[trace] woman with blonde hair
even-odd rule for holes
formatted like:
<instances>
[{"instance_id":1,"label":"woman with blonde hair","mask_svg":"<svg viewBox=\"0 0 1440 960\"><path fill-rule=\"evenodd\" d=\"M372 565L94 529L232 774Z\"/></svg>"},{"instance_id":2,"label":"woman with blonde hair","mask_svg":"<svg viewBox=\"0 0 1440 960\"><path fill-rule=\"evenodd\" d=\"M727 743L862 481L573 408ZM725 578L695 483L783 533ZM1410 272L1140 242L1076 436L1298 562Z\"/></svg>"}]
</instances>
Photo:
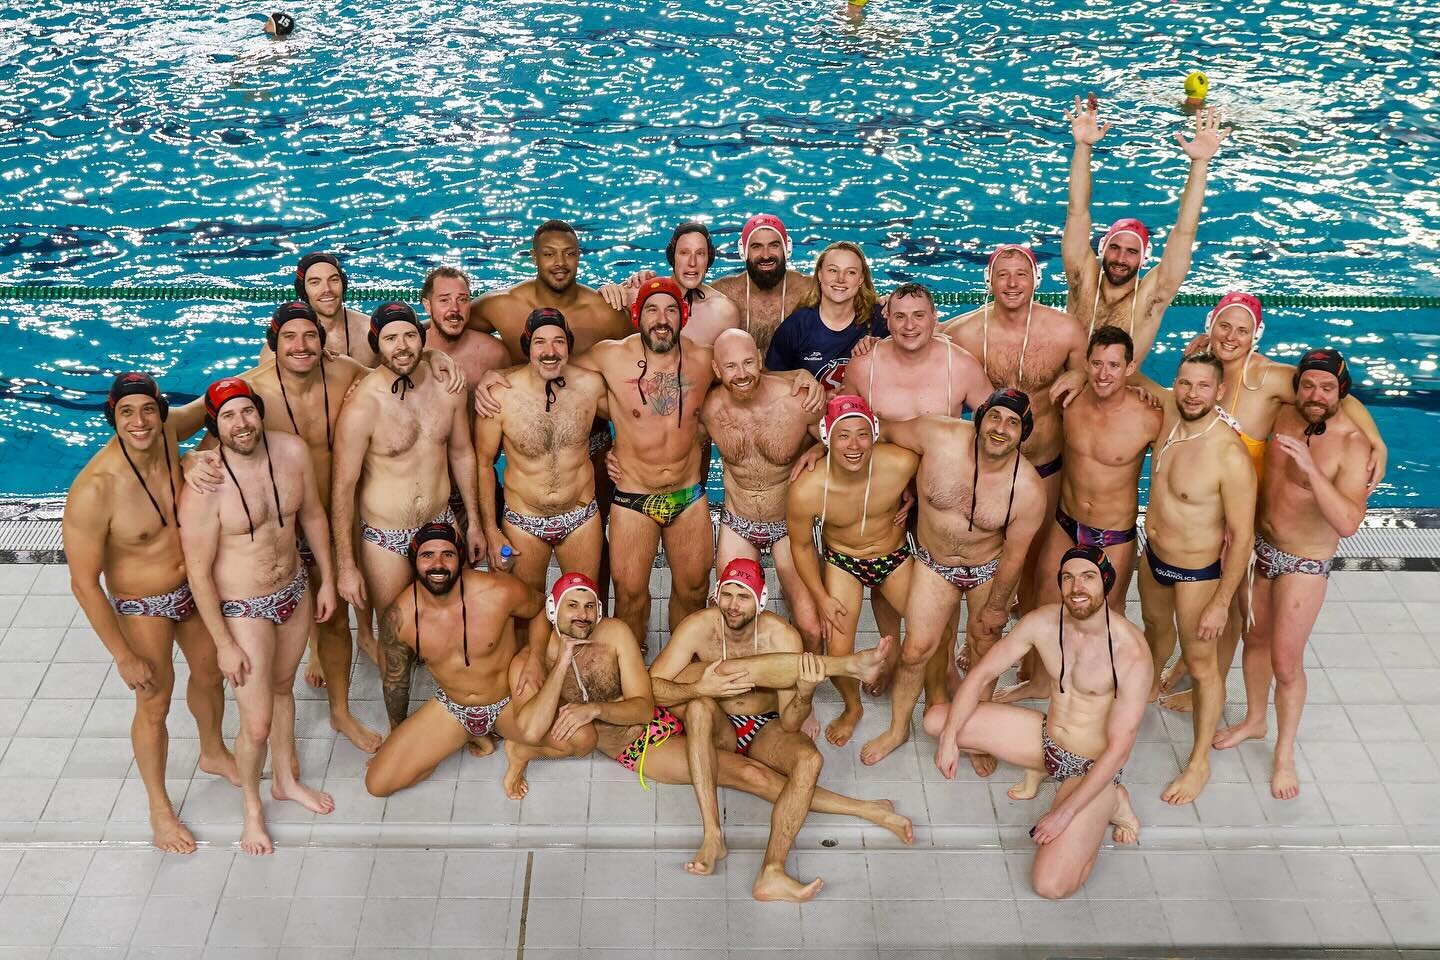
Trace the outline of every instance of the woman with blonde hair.
<instances>
[{"instance_id":1,"label":"woman with blonde hair","mask_svg":"<svg viewBox=\"0 0 1440 960\"><path fill-rule=\"evenodd\" d=\"M782 371L802 368L812 373L832 393L842 385L852 349L864 337L887 337L888 331L868 263L861 248L856 243L841 241L827 246L817 259L814 275L816 287L779 326L766 354L765 365L767 370Z\"/></svg>"}]
</instances>

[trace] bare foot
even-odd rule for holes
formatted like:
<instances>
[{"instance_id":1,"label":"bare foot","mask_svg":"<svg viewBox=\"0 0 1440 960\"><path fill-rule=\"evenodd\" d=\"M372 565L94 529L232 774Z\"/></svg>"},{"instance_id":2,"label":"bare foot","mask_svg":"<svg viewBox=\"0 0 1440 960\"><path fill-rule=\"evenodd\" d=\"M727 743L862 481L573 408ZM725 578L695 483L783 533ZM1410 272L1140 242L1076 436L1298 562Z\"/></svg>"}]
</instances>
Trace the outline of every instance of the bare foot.
<instances>
[{"instance_id":1,"label":"bare foot","mask_svg":"<svg viewBox=\"0 0 1440 960\"><path fill-rule=\"evenodd\" d=\"M1117 785L1117 804L1115 814L1110 822L1113 827L1112 837L1115 842L1121 844L1138 844L1140 831L1140 823L1130 803L1128 791L1124 786Z\"/></svg>"},{"instance_id":2,"label":"bare foot","mask_svg":"<svg viewBox=\"0 0 1440 960\"><path fill-rule=\"evenodd\" d=\"M1032 679L1001 689L997 689L992 697L992 701L998 703L1013 703L1021 700L1032 699L1049 699L1050 693L1048 679Z\"/></svg>"},{"instance_id":3,"label":"bare foot","mask_svg":"<svg viewBox=\"0 0 1440 960\"><path fill-rule=\"evenodd\" d=\"M508 763L507 769L502 780L502 788L508 799L515 801L522 800L528 792L528 781L525 776L529 760L517 758L518 748L507 740L504 745Z\"/></svg>"},{"instance_id":4,"label":"bare foot","mask_svg":"<svg viewBox=\"0 0 1440 960\"><path fill-rule=\"evenodd\" d=\"M466 745L467 751L474 757L481 758L489 756L495 752L496 746L496 741L490 734L477 738L472 738Z\"/></svg>"},{"instance_id":5,"label":"bare foot","mask_svg":"<svg viewBox=\"0 0 1440 960\"><path fill-rule=\"evenodd\" d=\"M874 810L865 816L869 821L890 831L905 844L909 845L913 843L913 825L910 819L895 812L893 801L886 799L874 801Z\"/></svg>"},{"instance_id":6,"label":"bare foot","mask_svg":"<svg viewBox=\"0 0 1440 960\"><path fill-rule=\"evenodd\" d=\"M872 682L862 683L862 689L868 694L874 697L882 697L890 688L899 659L899 648L892 637L884 637L877 646L882 655L882 665L878 675Z\"/></svg>"},{"instance_id":7,"label":"bare foot","mask_svg":"<svg viewBox=\"0 0 1440 960\"><path fill-rule=\"evenodd\" d=\"M897 735L888 730L866 743L861 749L860 756L861 762L869 766L878 763L908 740L908 728L903 732Z\"/></svg>"},{"instance_id":8,"label":"bare foot","mask_svg":"<svg viewBox=\"0 0 1440 960\"><path fill-rule=\"evenodd\" d=\"M1192 762L1166 789L1160 798L1171 805L1182 805L1192 803L1209 780L1211 772L1208 763L1196 764Z\"/></svg>"},{"instance_id":9,"label":"bare foot","mask_svg":"<svg viewBox=\"0 0 1440 960\"><path fill-rule=\"evenodd\" d=\"M152 811L150 818L153 834L152 842L155 847L167 853L188 854L195 852L197 846L193 836L170 808Z\"/></svg>"},{"instance_id":10,"label":"bare foot","mask_svg":"<svg viewBox=\"0 0 1440 960\"><path fill-rule=\"evenodd\" d=\"M1193 688L1189 688L1170 694L1160 694L1159 703L1162 708L1179 713L1191 713L1193 709Z\"/></svg>"},{"instance_id":11,"label":"bare foot","mask_svg":"<svg viewBox=\"0 0 1440 960\"><path fill-rule=\"evenodd\" d=\"M253 816L248 814L244 818L240 844L242 851L251 855L265 855L272 854L274 849L271 839L266 829L262 813L256 812Z\"/></svg>"},{"instance_id":12,"label":"bare foot","mask_svg":"<svg viewBox=\"0 0 1440 960\"><path fill-rule=\"evenodd\" d=\"M344 736L356 747L366 753L374 754L384 740L380 734L366 726L351 714L347 712L343 717L337 718L332 713L331 720L332 728Z\"/></svg>"},{"instance_id":13,"label":"bare foot","mask_svg":"<svg viewBox=\"0 0 1440 960\"><path fill-rule=\"evenodd\" d=\"M810 713L802 724L801 732L813 741L819 734L819 724L818 719L812 705Z\"/></svg>"},{"instance_id":14,"label":"bare foot","mask_svg":"<svg viewBox=\"0 0 1440 960\"><path fill-rule=\"evenodd\" d=\"M717 862L724 859L729 853L721 834L714 837L704 839L695 857L684 865L684 869L690 874L704 876L712 874Z\"/></svg>"},{"instance_id":15,"label":"bare foot","mask_svg":"<svg viewBox=\"0 0 1440 960\"><path fill-rule=\"evenodd\" d=\"M197 766L202 772L212 775L222 777L235 786L239 787L238 770L236 761L232 753L222 746L219 756L202 752Z\"/></svg>"},{"instance_id":16,"label":"bare foot","mask_svg":"<svg viewBox=\"0 0 1440 960\"><path fill-rule=\"evenodd\" d=\"M1275 758L1272 771L1271 788L1272 797L1281 800L1287 800L1295 798L1300 791L1297 774L1293 759L1282 760L1278 754Z\"/></svg>"},{"instance_id":17,"label":"bare foot","mask_svg":"<svg viewBox=\"0 0 1440 960\"><path fill-rule=\"evenodd\" d=\"M780 901L805 902L813 899L823 886L823 879L817 878L807 884L803 884L785 874L779 865L765 865L762 869L752 889L752 894L757 901Z\"/></svg>"},{"instance_id":18,"label":"bare foot","mask_svg":"<svg viewBox=\"0 0 1440 960\"><path fill-rule=\"evenodd\" d=\"M315 689L321 689L325 688L326 682L321 664L317 658L313 658L307 662L304 674L304 680L307 685Z\"/></svg>"},{"instance_id":19,"label":"bare foot","mask_svg":"<svg viewBox=\"0 0 1440 960\"><path fill-rule=\"evenodd\" d=\"M327 793L309 788L296 779L285 785L277 779L272 782L272 797L278 800L293 800L312 812L322 815L329 815L335 808L333 798Z\"/></svg>"},{"instance_id":20,"label":"bare foot","mask_svg":"<svg viewBox=\"0 0 1440 960\"><path fill-rule=\"evenodd\" d=\"M1189 675L1182 658L1162 671L1158 693L1162 694L1169 693L1177 689L1177 685Z\"/></svg>"},{"instance_id":21,"label":"bare foot","mask_svg":"<svg viewBox=\"0 0 1440 960\"><path fill-rule=\"evenodd\" d=\"M855 729L863 714L863 708L858 708L852 710L846 707L839 716L826 727L826 738L832 745L843 746L847 744L853 735Z\"/></svg>"},{"instance_id":22,"label":"bare foot","mask_svg":"<svg viewBox=\"0 0 1440 960\"><path fill-rule=\"evenodd\" d=\"M983 753L971 752L969 756L972 767L977 775L983 778L987 778L993 774L997 768L999 762L995 756Z\"/></svg>"},{"instance_id":23,"label":"bare foot","mask_svg":"<svg viewBox=\"0 0 1440 960\"><path fill-rule=\"evenodd\" d=\"M1247 740L1256 739L1264 739L1267 734L1267 727L1262 723L1258 724L1243 722L1223 729L1217 733L1212 741L1212 746L1216 749L1228 749L1234 747Z\"/></svg>"},{"instance_id":24,"label":"bare foot","mask_svg":"<svg viewBox=\"0 0 1440 960\"><path fill-rule=\"evenodd\" d=\"M857 678L864 686L868 687L879 683L883 673L893 672L894 664L898 657L898 644L893 636L886 635L881 637L876 647L857 653L856 658L860 666Z\"/></svg>"},{"instance_id":25,"label":"bare foot","mask_svg":"<svg viewBox=\"0 0 1440 960\"><path fill-rule=\"evenodd\" d=\"M1032 799L1037 795L1045 777L1044 772L1026 769L1023 781L1016 784L1007 790L1007 795L1010 799L1019 801Z\"/></svg>"}]
</instances>

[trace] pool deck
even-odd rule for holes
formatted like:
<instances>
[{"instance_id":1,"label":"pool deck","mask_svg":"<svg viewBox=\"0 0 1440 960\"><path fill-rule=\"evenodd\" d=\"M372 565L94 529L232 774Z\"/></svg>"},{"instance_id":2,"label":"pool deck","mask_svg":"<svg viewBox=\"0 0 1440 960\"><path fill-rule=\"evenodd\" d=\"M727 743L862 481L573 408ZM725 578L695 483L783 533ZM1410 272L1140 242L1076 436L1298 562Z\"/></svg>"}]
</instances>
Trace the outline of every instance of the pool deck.
<instances>
[{"instance_id":1,"label":"pool deck","mask_svg":"<svg viewBox=\"0 0 1440 960\"><path fill-rule=\"evenodd\" d=\"M1040 955L1047 946L1134 956L1149 948L1194 955L1201 948L1277 945L1314 955L1317 947L1400 949L1440 946L1440 576L1433 572L1337 572L1307 653L1311 694L1300 734L1301 797L1281 803L1268 796L1268 743L1215 754L1213 780L1194 806L1169 808L1158 796L1190 744L1189 718L1149 707L1125 779L1145 828L1139 848L1105 849L1087 886L1070 902L1043 902L1029 891L1030 827L1054 790L1023 804L1004 796L1017 773L1003 768L987 783L966 770L951 784L932 767L933 741L922 733L874 769L860 770L857 747L885 721L886 707L870 710L849 748L823 747L822 786L868 798L888 797L915 822L915 846L907 851L885 830L814 814L802 831L790 867L800 877L824 876L825 891L810 905L757 904L748 894L767 832L769 805L731 791L721 792L731 856L713 878L690 877L680 868L699 838L689 788L640 789L633 776L608 759L533 763L524 802L502 797L502 759L453 756L426 783L385 801L363 791L364 755L331 733L322 694L298 683L297 737L305 777L336 796L335 814L319 818L290 803L272 803L269 815L278 850L255 860L237 852L239 794L226 783L196 772L196 727L183 702L183 659L171 718L170 789L202 847L191 857L165 856L147 847L146 806L128 741L132 699L71 596L62 565L0 565L0 957L556 957L590 953L620 957L732 956L905 957ZM357 715L381 729L385 718L375 667L361 658L353 690ZM1238 663L1230 678L1230 721L1244 709ZM832 691L817 703L822 722L839 711ZM666 572L657 569L652 592L666 594ZM227 736L237 725L233 701L226 709Z\"/></svg>"}]
</instances>

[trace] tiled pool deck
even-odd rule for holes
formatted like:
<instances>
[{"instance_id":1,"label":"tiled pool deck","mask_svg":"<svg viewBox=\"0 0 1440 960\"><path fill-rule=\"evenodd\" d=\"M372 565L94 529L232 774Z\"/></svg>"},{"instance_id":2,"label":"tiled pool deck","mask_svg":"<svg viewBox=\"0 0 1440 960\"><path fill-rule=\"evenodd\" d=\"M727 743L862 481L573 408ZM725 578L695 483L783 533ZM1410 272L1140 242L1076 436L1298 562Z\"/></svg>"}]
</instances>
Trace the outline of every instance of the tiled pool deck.
<instances>
[{"instance_id":1,"label":"tiled pool deck","mask_svg":"<svg viewBox=\"0 0 1440 960\"><path fill-rule=\"evenodd\" d=\"M1189 747L1189 718L1149 708L1125 777L1145 829L1139 849L1106 849L1088 885L1071 902L1043 902L1029 892L1030 828L1054 789L1025 804L1004 796L1015 772L943 782L932 766L933 742L922 734L875 769L861 770L855 753L884 720L887 706L870 711L851 747L824 749L823 786L864 797L888 797L917 824L915 847L904 851L888 832L833 817L811 816L791 860L794 873L827 880L819 900L803 906L754 903L748 893L766 835L769 805L730 791L721 794L732 855L713 878L692 878L680 868L699 836L689 788L640 789L631 775L607 759L532 764L526 800L506 801L498 787L504 760L456 755L424 785L383 801L363 791L364 755L330 732L323 695L299 684L297 728L305 777L336 796L335 814L318 818L288 802L272 805L276 855L256 860L237 853L239 795L230 785L196 771L195 725L183 702L183 659L171 717L170 788L202 848L191 857L164 856L148 847L144 797L127 740L132 700L71 597L64 566L11 565L0 570L0 957L551 957L593 953L627 957L811 955L832 960L853 957L1038 955L1041 947L1196 953L1194 948L1281 945L1313 956L1319 947L1424 948L1440 941L1440 573L1338 572L1308 651L1310 697L1301 732L1302 795L1289 803L1268 797L1268 743L1215 754L1213 781L1193 807L1170 808L1157 798ZM362 661L353 688L357 714L380 729L384 717L375 667ZM1230 679L1230 720L1243 709L1238 663ZM836 700L819 703L822 722L838 710ZM237 725L233 702L227 710L226 735Z\"/></svg>"}]
</instances>

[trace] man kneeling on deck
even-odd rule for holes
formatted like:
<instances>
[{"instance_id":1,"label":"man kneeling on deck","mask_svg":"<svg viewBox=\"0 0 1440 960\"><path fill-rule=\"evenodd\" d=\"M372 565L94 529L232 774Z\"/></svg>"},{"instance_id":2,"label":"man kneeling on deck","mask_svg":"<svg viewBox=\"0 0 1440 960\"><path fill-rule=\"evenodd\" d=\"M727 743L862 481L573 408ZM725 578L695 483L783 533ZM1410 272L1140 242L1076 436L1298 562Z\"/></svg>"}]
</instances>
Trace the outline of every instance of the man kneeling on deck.
<instances>
[{"instance_id":1,"label":"man kneeling on deck","mask_svg":"<svg viewBox=\"0 0 1440 960\"><path fill-rule=\"evenodd\" d=\"M1066 551L1058 572L1062 604L1041 606L1026 616L967 675L951 704L928 709L923 722L927 732L940 738L934 762L944 776L953 779L960 750L984 752L1027 769L1026 782L1010 792L1013 799L1033 797L1045 772L1060 783L1052 808L1029 832L1039 846L1032 870L1032 885L1037 894L1052 900L1070 897L1084 884L1096 861L1106 825L1113 825L1116 843L1137 843L1140 826L1119 775L1132 749L1147 699L1153 668L1143 633L1126 619L1111 612L1104 598L1115 583L1115 569L1100 548L1086 545ZM990 683L1033 648L1052 681L1049 715L1012 705L979 701Z\"/></svg>"},{"instance_id":2,"label":"man kneeling on deck","mask_svg":"<svg viewBox=\"0 0 1440 960\"><path fill-rule=\"evenodd\" d=\"M391 731L368 767L365 787L374 796L387 796L425 780L444 759L465 745L478 757L494 752L494 736L536 744L544 736L552 718L534 718L533 711L511 704L510 667L517 651L512 618L539 619L541 595L509 574L474 571L464 564L464 543L449 523L433 522L421 527L409 544L409 556L416 577L385 612L381 621L380 662L383 693ZM436 680L435 697L407 719L412 668L418 659L425 663Z\"/></svg>"}]
</instances>

